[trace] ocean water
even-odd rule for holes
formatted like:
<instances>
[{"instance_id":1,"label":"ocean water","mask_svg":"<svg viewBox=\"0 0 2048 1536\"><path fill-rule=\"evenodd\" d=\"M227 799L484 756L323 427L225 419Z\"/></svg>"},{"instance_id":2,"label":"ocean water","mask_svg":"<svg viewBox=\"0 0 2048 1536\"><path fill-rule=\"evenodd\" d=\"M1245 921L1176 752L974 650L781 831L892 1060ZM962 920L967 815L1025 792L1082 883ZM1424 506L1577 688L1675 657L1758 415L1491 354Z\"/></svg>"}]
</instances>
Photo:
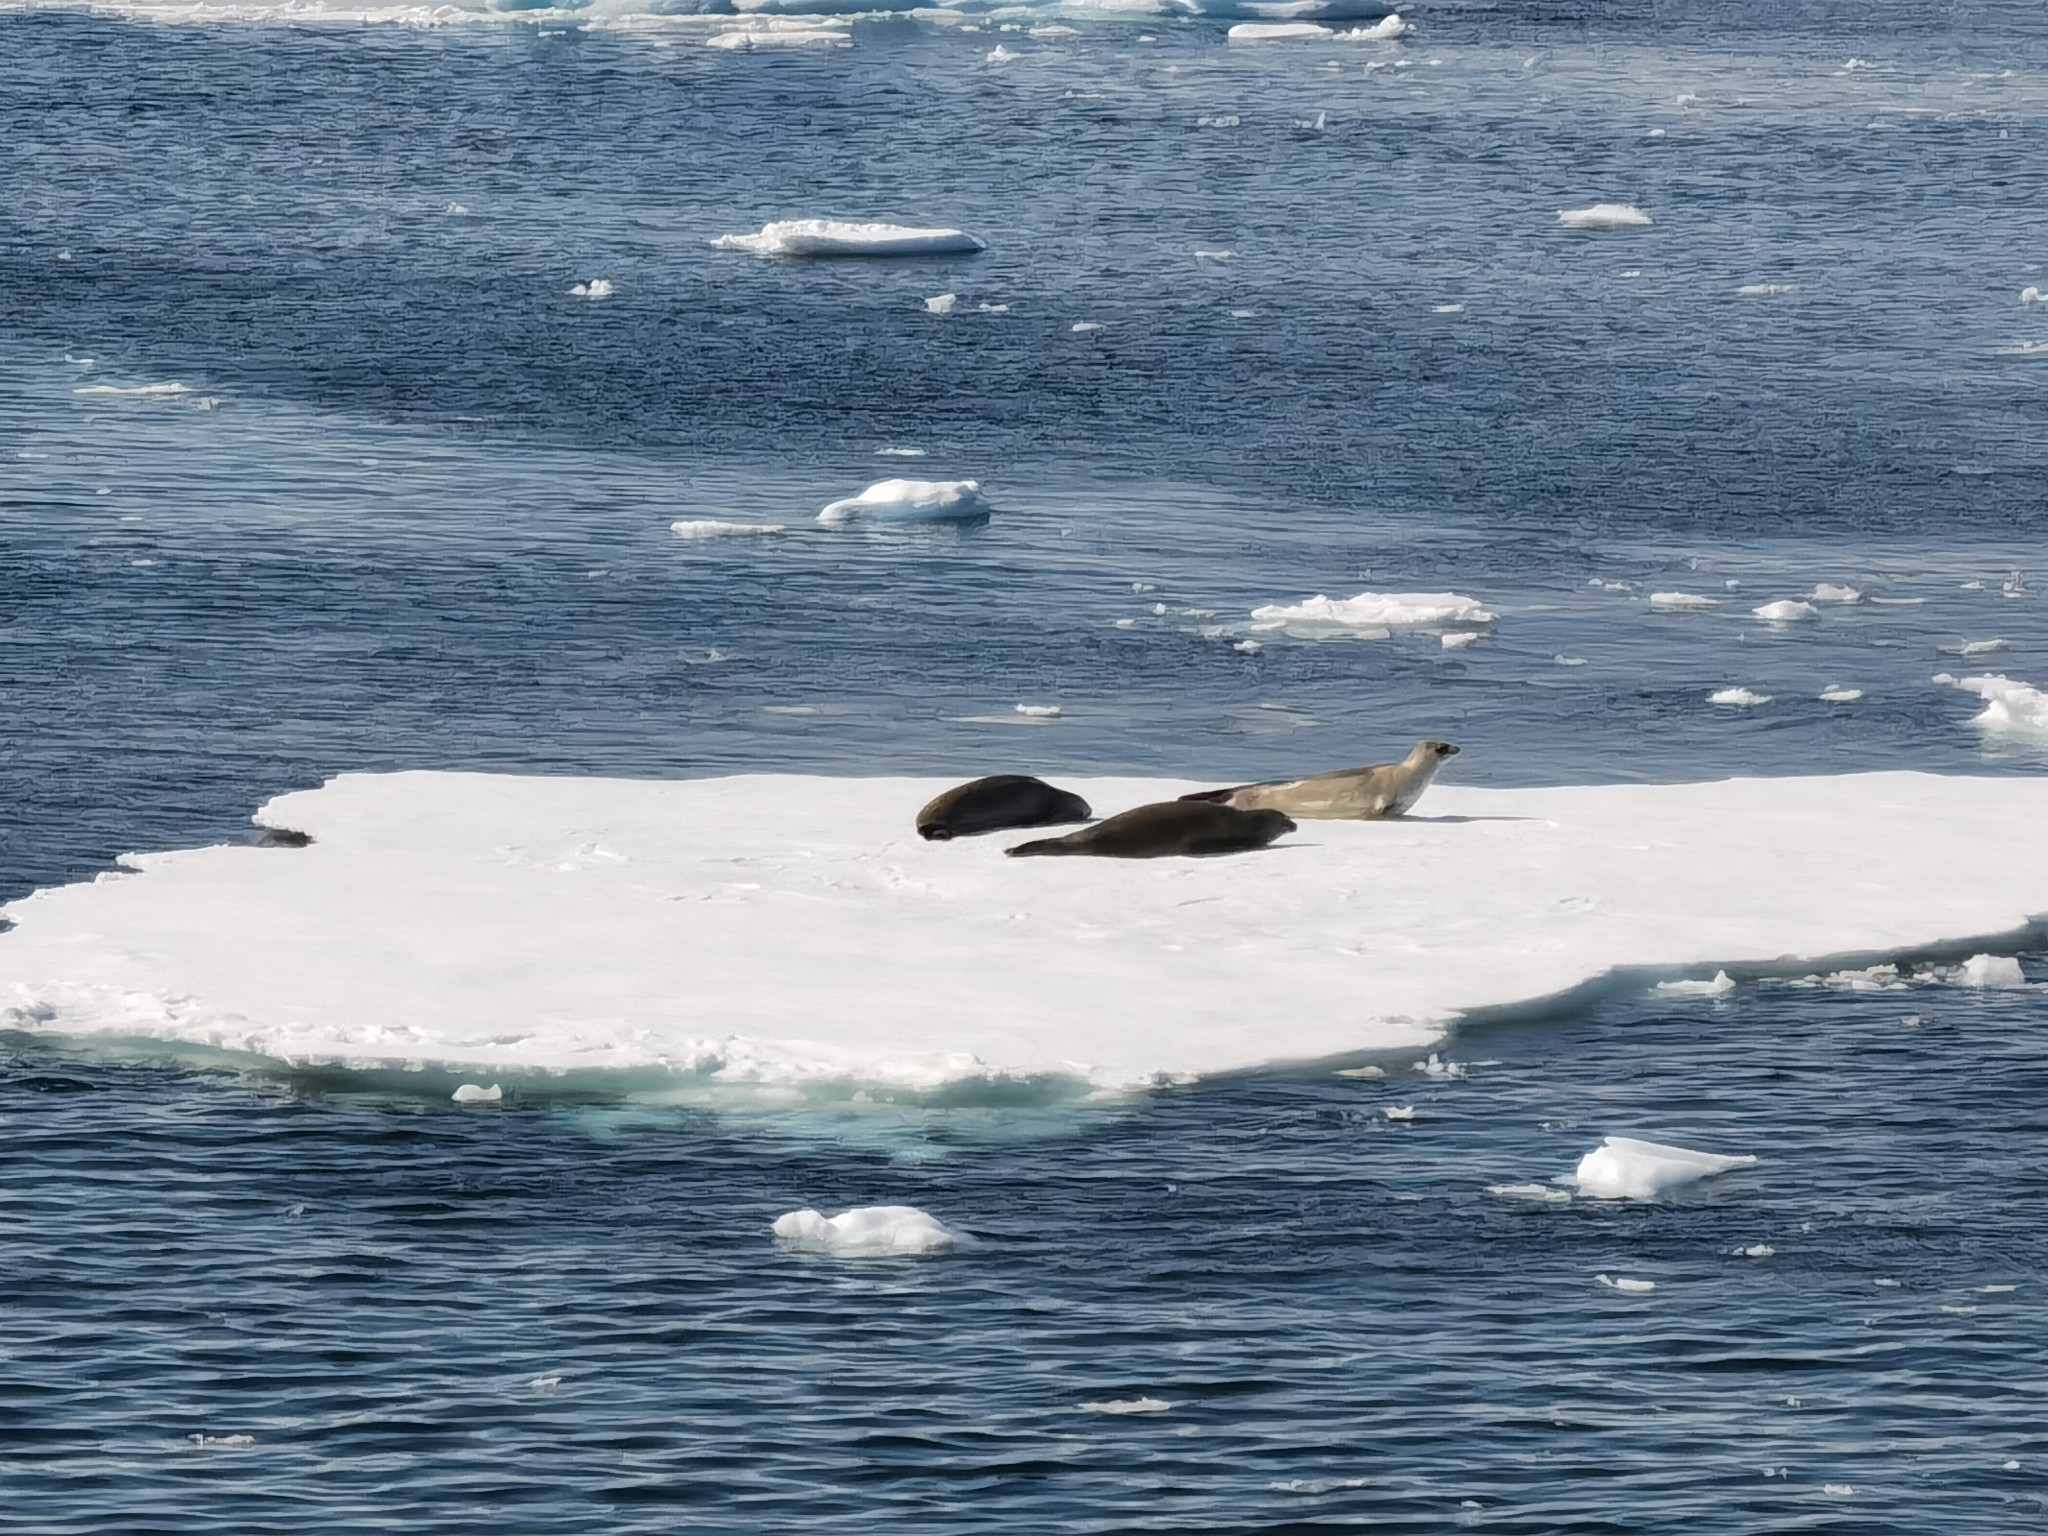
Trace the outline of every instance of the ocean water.
<instances>
[{"instance_id":1,"label":"ocean water","mask_svg":"<svg viewBox=\"0 0 2048 1536\"><path fill-rule=\"evenodd\" d=\"M2048 738L1973 725L1983 702L1932 677L1992 671L2048 688L2048 306L2020 296L2048 283L2048 24L2032 6L1434 6L1403 43L1228 44L1229 17L1017 11L857 20L841 49L709 49L716 22L598 7L574 14L170 5L0 7L0 896L94 876L124 852L241 839L260 801L350 770L428 767L618 774L1096 771L1238 778L1395 756L1420 735L1459 741L1458 777L1501 786L1908 768L2039 774ZM1899 991L1751 984L1718 1002L1617 990L1550 1015L1473 1022L1450 1043L1467 1077L1260 1074L1097 1103L1009 1089L917 1099L844 1084L770 1098L618 1078L455 1107L438 1076L317 1070L20 1034L0 1036L0 1517L35 1531L850 1529L1700 1531L2033 1529L2043 1513L2042 997L1928 981ZM1550 1181L1611 1132L1758 1155L1759 1165L1650 1206L1504 1201L1488 1185ZM1252 607L1369 590L1469 593L1501 616L1476 645L1254 632ZM711 250L714 237L804 215L956 224L988 241L976 256L800 264ZM889 1201L923 1206L973 1239L942 1258L837 1263L777 1249L775 1214ZM970 531L821 530L821 505L901 473L980 479L997 514ZM1788 625L1751 614L1825 582L1865 594ZM783 538L686 542L672 521L782 522ZM1649 228L1571 230L1559 210L1637 203Z\"/></svg>"}]
</instances>

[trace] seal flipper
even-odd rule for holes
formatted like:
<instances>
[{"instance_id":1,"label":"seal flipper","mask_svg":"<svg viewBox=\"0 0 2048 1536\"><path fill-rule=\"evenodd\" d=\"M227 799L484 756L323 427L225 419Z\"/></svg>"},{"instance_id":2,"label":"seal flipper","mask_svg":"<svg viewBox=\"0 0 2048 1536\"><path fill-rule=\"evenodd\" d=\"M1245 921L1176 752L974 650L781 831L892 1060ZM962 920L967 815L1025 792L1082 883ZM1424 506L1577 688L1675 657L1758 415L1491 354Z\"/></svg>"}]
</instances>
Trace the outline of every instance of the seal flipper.
<instances>
[{"instance_id":1,"label":"seal flipper","mask_svg":"<svg viewBox=\"0 0 2048 1536\"><path fill-rule=\"evenodd\" d=\"M1078 851L1065 837L1036 840L1005 849L1006 856L1070 855Z\"/></svg>"},{"instance_id":2,"label":"seal flipper","mask_svg":"<svg viewBox=\"0 0 2048 1536\"><path fill-rule=\"evenodd\" d=\"M1224 789L1194 792L1177 797L1179 801L1229 805L1233 796L1245 789L1256 787L1251 785L1240 785Z\"/></svg>"}]
</instances>

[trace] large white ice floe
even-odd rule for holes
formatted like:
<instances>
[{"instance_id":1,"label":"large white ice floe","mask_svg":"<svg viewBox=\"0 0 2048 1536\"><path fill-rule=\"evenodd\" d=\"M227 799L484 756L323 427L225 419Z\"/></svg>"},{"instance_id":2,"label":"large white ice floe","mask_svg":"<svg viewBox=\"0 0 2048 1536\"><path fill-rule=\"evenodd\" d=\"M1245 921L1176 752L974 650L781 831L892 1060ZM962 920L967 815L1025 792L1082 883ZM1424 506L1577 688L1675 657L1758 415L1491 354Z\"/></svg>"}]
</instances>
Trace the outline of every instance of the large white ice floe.
<instances>
[{"instance_id":1,"label":"large white ice floe","mask_svg":"<svg viewBox=\"0 0 2048 1536\"><path fill-rule=\"evenodd\" d=\"M716 249L743 251L766 256L809 257L890 256L979 252L985 248L984 242L960 230L943 227L914 227L884 223L813 219L770 222L754 234L724 234L711 242Z\"/></svg>"},{"instance_id":2,"label":"large white ice floe","mask_svg":"<svg viewBox=\"0 0 2048 1536\"><path fill-rule=\"evenodd\" d=\"M897 524L968 522L985 520L992 511L976 480L935 481L893 478L872 483L855 496L832 501L821 510L816 520L831 527L863 522Z\"/></svg>"},{"instance_id":3,"label":"large white ice floe","mask_svg":"<svg viewBox=\"0 0 2048 1536\"><path fill-rule=\"evenodd\" d=\"M925 843L912 827L916 809L962 777L843 779L779 774L659 781L413 772L350 776L269 802L258 822L310 835L307 847L225 846L130 856L126 873L36 893L3 909L18 926L0 934L0 1029L191 1042L290 1062L445 1067L457 1083L578 1069L662 1070L712 1084L862 1082L921 1089L1002 1076L1064 1075L1102 1086L1436 1045L1460 1014L1548 1000L1620 970L1798 976L1942 944L1996 951L2048 909L2048 777L1950 777L1916 773L1511 790L1434 785L1414 818L1381 823L1312 822L1263 853L1211 859L1009 860L1002 850L1033 832ZM1205 786L1157 779L1060 779L1103 815ZM1332 766L1280 754L1273 774ZM1385 747L1360 743L1350 758L1387 757Z\"/></svg>"},{"instance_id":4,"label":"large white ice floe","mask_svg":"<svg viewBox=\"0 0 2048 1536\"><path fill-rule=\"evenodd\" d=\"M1424 630L1491 626L1499 616L1485 608L1479 600L1456 593L1361 593L1347 599L1336 599L1320 594L1296 603L1263 605L1250 611L1256 628L1305 634L1330 633L1382 634L1398 630Z\"/></svg>"},{"instance_id":5,"label":"large white ice floe","mask_svg":"<svg viewBox=\"0 0 2048 1536\"><path fill-rule=\"evenodd\" d=\"M929 1213L912 1206L893 1205L852 1208L830 1219L817 1210L808 1208L780 1215L772 1225L775 1237L790 1245L854 1257L912 1255L942 1251L953 1246L958 1237Z\"/></svg>"},{"instance_id":6,"label":"large white ice floe","mask_svg":"<svg viewBox=\"0 0 2048 1536\"><path fill-rule=\"evenodd\" d=\"M2002 675L1979 675L1959 678L1945 673L1936 675L1933 681L1974 693L1986 701L1986 708L1970 722L1991 733L2048 737L2048 694L2025 683Z\"/></svg>"},{"instance_id":7,"label":"large white ice floe","mask_svg":"<svg viewBox=\"0 0 2048 1536\"><path fill-rule=\"evenodd\" d=\"M1559 211L1557 222L1568 227L1586 229L1614 229L1648 227L1653 222L1649 214L1635 205L1616 203L1599 203L1587 207Z\"/></svg>"},{"instance_id":8,"label":"large white ice floe","mask_svg":"<svg viewBox=\"0 0 2048 1536\"><path fill-rule=\"evenodd\" d=\"M1758 1159L1749 1155L1721 1155L1618 1136L1607 1136L1600 1147L1586 1153L1577 1166L1574 1178L1580 1194L1597 1199L1654 1199L1712 1175L1754 1165Z\"/></svg>"}]
</instances>

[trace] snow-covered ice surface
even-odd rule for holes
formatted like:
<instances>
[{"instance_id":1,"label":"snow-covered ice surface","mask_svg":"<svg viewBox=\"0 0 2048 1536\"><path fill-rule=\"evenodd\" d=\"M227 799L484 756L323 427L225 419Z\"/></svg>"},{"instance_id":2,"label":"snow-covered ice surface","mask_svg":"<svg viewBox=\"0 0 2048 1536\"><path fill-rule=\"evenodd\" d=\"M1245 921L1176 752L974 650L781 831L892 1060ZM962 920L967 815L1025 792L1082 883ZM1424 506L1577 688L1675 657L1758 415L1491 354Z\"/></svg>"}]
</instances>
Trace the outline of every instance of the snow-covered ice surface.
<instances>
[{"instance_id":1,"label":"snow-covered ice surface","mask_svg":"<svg viewBox=\"0 0 2048 1536\"><path fill-rule=\"evenodd\" d=\"M1313 823L1262 854L1203 860L1012 862L1003 837L925 844L912 832L912 813L951 781L754 776L669 782L423 773L351 776L268 803L259 821L312 837L300 848L219 847L130 857L132 874L41 892L4 909L19 927L0 936L0 998L12 1027L59 1033L180 1040L291 1061L535 1071L654 1068L737 1084L845 1079L927 1088L989 1076L1065 1076L1108 1087L1433 1043L1459 1015L1551 999L1623 968L1734 964L1797 975L1829 957L1867 956L2014 935L2048 910L2048 780L1949 778L1920 774L1522 790L1433 786L1420 816L1394 823ZM1064 780L1103 814L1196 788L1176 780Z\"/></svg>"},{"instance_id":2,"label":"snow-covered ice surface","mask_svg":"<svg viewBox=\"0 0 2048 1536\"><path fill-rule=\"evenodd\" d=\"M966 522L986 519L992 511L976 480L931 481L893 477L873 483L856 495L828 503L817 515L817 522L834 527L866 522L898 524Z\"/></svg>"},{"instance_id":3,"label":"snow-covered ice surface","mask_svg":"<svg viewBox=\"0 0 2048 1536\"><path fill-rule=\"evenodd\" d=\"M850 257L972 253L985 249L984 242L960 229L825 219L772 221L753 234L726 234L712 241L714 248L771 256L802 257Z\"/></svg>"},{"instance_id":4,"label":"snow-covered ice surface","mask_svg":"<svg viewBox=\"0 0 2048 1536\"><path fill-rule=\"evenodd\" d=\"M1452 592L1422 593L1391 593L1363 592L1344 600L1319 594L1299 602L1262 605L1251 610L1251 617L1259 629L1313 635L1319 633L1367 633L1459 627L1468 629L1493 625L1499 617L1475 598Z\"/></svg>"}]
</instances>

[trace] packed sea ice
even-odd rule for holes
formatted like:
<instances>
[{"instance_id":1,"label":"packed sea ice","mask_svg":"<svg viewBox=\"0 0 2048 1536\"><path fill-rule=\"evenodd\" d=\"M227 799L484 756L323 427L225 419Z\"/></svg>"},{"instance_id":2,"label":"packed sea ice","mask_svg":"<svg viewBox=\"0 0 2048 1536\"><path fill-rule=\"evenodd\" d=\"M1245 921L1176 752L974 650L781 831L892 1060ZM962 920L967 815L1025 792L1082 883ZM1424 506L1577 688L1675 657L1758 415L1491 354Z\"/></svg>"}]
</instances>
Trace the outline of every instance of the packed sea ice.
<instances>
[{"instance_id":1,"label":"packed sea ice","mask_svg":"<svg viewBox=\"0 0 2048 1536\"><path fill-rule=\"evenodd\" d=\"M1702 1179L1757 1163L1755 1156L1716 1154L1618 1136L1607 1136L1600 1147L1588 1152L1579 1162L1574 1177L1580 1194L1598 1199L1652 1200Z\"/></svg>"},{"instance_id":2,"label":"packed sea ice","mask_svg":"<svg viewBox=\"0 0 2048 1536\"><path fill-rule=\"evenodd\" d=\"M953 1246L958 1236L927 1212L909 1205L854 1207L830 1219L813 1207L783 1214L772 1223L774 1236L788 1245L851 1257L911 1255L942 1251Z\"/></svg>"},{"instance_id":3,"label":"packed sea ice","mask_svg":"<svg viewBox=\"0 0 2048 1536\"><path fill-rule=\"evenodd\" d=\"M976 480L933 481L893 478L872 483L856 495L829 503L818 513L817 522L830 526L844 526L857 523L908 524L984 521L992 511Z\"/></svg>"},{"instance_id":4,"label":"packed sea ice","mask_svg":"<svg viewBox=\"0 0 2048 1536\"><path fill-rule=\"evenodd\" d=\"M914 227L886 223L814 219L769 222L758 233L721 235L710 243L717 249L749 252L766 256L803 257L865 257L978 252L986 248L984 242L960 230L946 227Z\"/></svg>"}]
</instances>

